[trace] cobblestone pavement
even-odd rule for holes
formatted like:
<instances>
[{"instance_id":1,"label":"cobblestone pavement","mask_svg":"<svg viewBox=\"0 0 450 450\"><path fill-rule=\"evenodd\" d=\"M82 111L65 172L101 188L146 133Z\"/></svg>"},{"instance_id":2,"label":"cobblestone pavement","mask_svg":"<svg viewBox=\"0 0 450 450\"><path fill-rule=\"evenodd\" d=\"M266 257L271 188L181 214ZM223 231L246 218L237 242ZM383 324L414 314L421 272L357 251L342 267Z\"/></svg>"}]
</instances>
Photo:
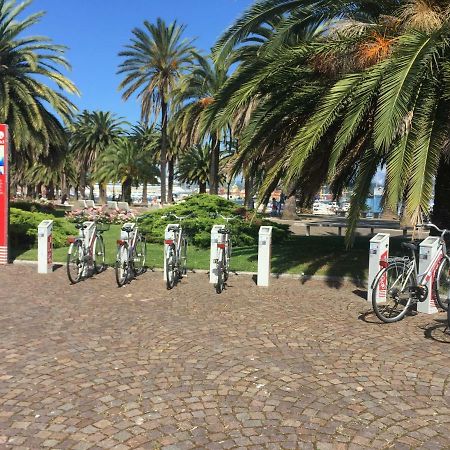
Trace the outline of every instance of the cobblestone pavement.
<instances>
[{"instance_id":1,"label":"cobblestone pavement","mask_svg":"<svg viewBox=\"0 0 450 450\"><path fill-rule=\"evenodd\" d=\"M161 273L148 273L125 288L116 289L112 269L77 286L69 286L63 268L48 276L36 274L36 266L9 266L0 270L0 448L101 449L277 448L328 449L385 448L450 448L450 340L443 336L443 313L433 316L412 316L395 325L379 324L353 285L331 286L317 282L302 283L292 279L274 280L270 289L258 289L250 277L231 276L229 289L218 297L202 274L191 274L171 292L164 289Z\"/></svg>"}]
</instances>

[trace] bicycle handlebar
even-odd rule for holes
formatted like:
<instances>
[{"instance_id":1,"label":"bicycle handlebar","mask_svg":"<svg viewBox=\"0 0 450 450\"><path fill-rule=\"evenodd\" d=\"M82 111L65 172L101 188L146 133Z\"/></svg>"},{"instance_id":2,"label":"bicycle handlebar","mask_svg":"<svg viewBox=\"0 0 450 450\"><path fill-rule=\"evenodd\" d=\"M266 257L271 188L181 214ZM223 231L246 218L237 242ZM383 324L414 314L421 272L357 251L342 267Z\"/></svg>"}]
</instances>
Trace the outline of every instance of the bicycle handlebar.
<instances>
[{"instance_id":1,"label":"bicycle handlebar","mask_svg":"<svg viewBox=\"0 0 450 450\"><path fill-rule=\"evenodd\" d=\"M172 213L168 213L168 214L161 216L164 220L165 219L172 217L176 219L181 221L182 220L186 219L194 215L192 213L188 215L184 216L177 216L176 214Z\"/></svg>"},{"instance_id":2,"label":"bicycle handlebar","mask_svg":"<svg viewBox=\"0 0 450 450\"><path fill-rule=\"evenodd\" d=\"M239 216L236 215L228 217L224 216L223 215L216 212L214 215L214 217L220 217L228 223L229 222L238 218Z\"/></svg>"},{"instance_id":3,"label":"bicycle handlebar","mask_svg":"<svg viewBox=\"0 0 450 450\"><path fill-rule=\"evenodd\" d=\"M443 237L445 236L443 235L450 234L450 231L446 229L441 229L432 223L426 223L424 224L417 224L416 226L419 228L432 228L436 229L440 234L441 232L441 237Z\"/></svg>"}]
</instances>

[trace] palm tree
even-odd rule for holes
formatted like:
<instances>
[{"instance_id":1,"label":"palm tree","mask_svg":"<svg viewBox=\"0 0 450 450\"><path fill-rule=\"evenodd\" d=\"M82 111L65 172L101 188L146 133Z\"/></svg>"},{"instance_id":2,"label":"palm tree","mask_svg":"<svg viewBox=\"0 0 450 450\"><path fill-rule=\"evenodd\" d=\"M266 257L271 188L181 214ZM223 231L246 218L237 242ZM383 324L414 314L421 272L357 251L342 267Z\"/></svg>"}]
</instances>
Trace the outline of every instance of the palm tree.
<instances>
[{"instance_id":1,"label":"palm tree","mask_svg":"<svg viewBox=\"0 0 450 450\"><path fill-rule=\"evenodd\" d=\"M119 55L125 59L119 67L118 74L126 75L119 87L123 91L123 97L126 101L135 93L141 104L141 120L147 124L150 118L151 113L160 118L161 138L161 202L165 204L167 197L166 193L167 157L167 131L171 102L171 95L178 79L192 59L193 49L191 40L181 38L186 26L179 26L176 21L168 25L160 17L154 25L145 20L143 29L138 28L132 29L133 37L131 41Z\"/></svg>"},{"instance_id":2,"label":"palm tree","mask_svg":"<svg viewBox=\"0 0 450 450\"><path fill-rule=\"evenodd\" d=\"M182 182L190 184L199 184L199 193L206 193L206 188L209 177L210 153L211 150L209 145L203 145L197 144L184 153L179 162L176 177Z\"/></svg>"},{"instance_id":3,"label":"palm tree","mask_svg":"<svg viewBox=\"0 0 450 450\"><path fill-rule=\"evenodd\" d=\"M196 59L190 71L181 78L175 96L175 104L180 107L174 118L174 122L179 138L179 142L183 149L200 143L206 138L211 148L209 185L211 194L217 194L219 186L219 167L221 138L227 126L215 129L209 128L202 129L202 121L204 121L204 114L208 106L214 102L214 97L224 85L228 77L228 71L232 62L231 55L217 63L212 62L210 58L206 58L196 53Z\"/></svg>"},{"instance_id":4,"label":"palm tree","mask_svg":"<svg viewBox=\"0 0 450 450\"><path fill-rule=\"evenodd\" d=\"M51 40L40 36L24 37L23 33L38 22L45 13L41 12L23 18L24 11L32 1L28 0L18 4L14 1L0 0L0 122L9 124L12 162L18 171L26 167L28 161L41 157L48 157L53 149L67 144L64 128L59 119L68 124L71 119L76 107L61 91L71 94L78 94L78 90L71 81L64 76L61 70L71 68L64 57L65 47L53 44ZM50 87L47 83L56 84L60 91Z\"/></svg>"},{"instance_id":5,"label":"palm tree","mask_svg":"<svg viewBox=\"0 0 450 450\"><path fill-rule=\"evenodd\" d=\"M71 141L71 147L77 157L80 176L81 190L83 196L86 185L86 176L93 171L97 160L102 153L124 133L123 126L127 123L110 112L96 111L91 112L84 110L76 119L72 126ZM100 193L100 199L101 203L106 203L106 188L102 183L99 187ZM91 185L91 198L93 195L93 189Z\"/></svg>"},{"instance_id":6,"label":"palm tree","mask_svg":"<svg viewBox=\"0 0 450 450\"><path fill-rule=\"evenodd\" d=\"M144 180L151 183L155 183L160 173L155 164L151 153L147 148L143 148L138 145L135 140L128 137L123 137L114 141L98 159L94 177L101 182L106 183L110 181L119 181L122 185L122 201L131 202L131 189L133 185L137 185Z\"/></svg>"},{"instance_id":7,"label":"palm tree","mask_svg":"<svg viewBox=\"0 0 450 450\"><path fill-rule=\"evenodd\" d=\"M222 39L221 45L232 45L251 33L252 28L266 20L270 12L286 6L284 23L269 44L262 49L259 60L251 67L240 67L211 107L211 113L224 122L238 105L255 99L261 99L245 129L241 145L247 156L261 155L261 143L269 171L261 193L266 195L281 178L289 192L298 191L301 200L308 203L322 181L329 181L337 196L345 186L355 183L350 219L354 227L364 205L373 175L381 164L386 166L386 206L394 207L405 197L407 216L415 223L422 211L426 212L435 187L435 222L444 226L445 214L450 208L448 192L449 179L449 106L450 92L448 82L450 68L446 62L450 53L447 24L449 3L440 1L390 1L371 3L373 7L369 9L368 2L322 2L320 8L308 11L309 2L275 0L258 2ZM278 36L297 23L297 30L303 26L306 12L312 17L322 15L321 28L326 24L327 32L310 41L287 46Z\"/></svg>"}]
</instances>

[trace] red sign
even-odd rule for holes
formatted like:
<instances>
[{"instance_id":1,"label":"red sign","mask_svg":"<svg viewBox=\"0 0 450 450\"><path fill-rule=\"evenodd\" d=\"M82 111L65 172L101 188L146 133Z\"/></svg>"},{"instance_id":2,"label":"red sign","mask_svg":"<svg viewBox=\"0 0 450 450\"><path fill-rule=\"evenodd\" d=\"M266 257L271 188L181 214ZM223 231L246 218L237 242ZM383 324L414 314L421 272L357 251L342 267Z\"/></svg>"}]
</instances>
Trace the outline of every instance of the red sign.
<instances>
[{"instance_id":1,"label":"red sign","mask_svg":"<svg viewBox=\"0 0 450 450\"><path fill-rule=\"evenodd\" d=\"M53 262L52 247L53 249L52 242L52 234L50 234L47 239L47 264L52 264Z\"/></svg>"},{"instance_id":2,"label":"red sign","mask_svg":"<svg viewBox=\"0 0 450 450\"><path fill-rule=\"evenodd\" d=\"M379 290L378 294L380 299L384 299L386 298L387 290L387 273L385 272L382 276L380 280L379 286ZM388 252L387 250L380 256L380 261L384 261L387 262L388 260Z\"/></svg>"},{"instance_id":3,"label":"red sign","mask_svg":"<svg viewBox=\"0 0 450 450\"><path fill-rule=\"evenodd\" d=\"M8 126L4 124L0 124L0 264L8 264L8 205L9 201L8 184Z\"/></svg>"}]
</instances>

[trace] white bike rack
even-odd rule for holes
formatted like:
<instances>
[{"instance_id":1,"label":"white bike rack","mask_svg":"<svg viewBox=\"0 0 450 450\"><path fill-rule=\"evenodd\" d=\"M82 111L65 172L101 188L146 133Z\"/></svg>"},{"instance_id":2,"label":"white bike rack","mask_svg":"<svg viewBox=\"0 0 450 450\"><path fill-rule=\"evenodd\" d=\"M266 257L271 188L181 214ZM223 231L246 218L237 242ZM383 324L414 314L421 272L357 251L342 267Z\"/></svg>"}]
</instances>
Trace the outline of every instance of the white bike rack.
<instances>
[{"instance_id":1,"label":"white bike rack","mask_svg":"<svg viewBox=\"0 0 450 450\"><path fill-rule=\"evenodd\" d=\"M270 278L271 262L272 231L273 226L261 226L259 231L258 250L258 263L257 286L268 287Z\"/></svg>"},{"instance_id":2,"label":"white bike rack","mask_svg":"<svg viewBox=\"0 0 450 450\"><path fill-rule=\"evenodd\" d=\"M223 234L219 233L219 230L224 229L226 225L214 225L211 231L211 236L210 259L210 272L209 283L214 284L218 282L217 266L215 262L214 262L218 257L217 244L221 242L224 238Z\"/></svg>"},{"instance_id":3,"label":"white bike rack","mask_svg":"<svg viewBox=\"0 0 450 450\"><path fill-rule=\"evenodd\" d=\"M122 226L121 231L120 239L124 241L132 240L136 231L136 227L135 223L126 223ZM123 228L127 228L131 229L131 231L129 235L127 232L123 231Z\"/></svg>"},{"instance_id":4,"label":"white bike rack","mask_svg":"<svg viewBox=\"0 0 450 450\"><path fill-rule=\"evenodd\" d=\"M372 288L371 288L373 281L381 268L380 263L382 261L387 261L389 256L389 244L390 234L379 233L370 240L369 259L368 291L367 301L372 302ZM378 292L377 302L386 301L386 287L387 281L385 276L384 279L384 290L382 284Z\"/></svg>"},{"instance_id":5,"label":"white bike rack","mask_svg":"<svg viewBox=\"0 0 450 450\"><path fill-rule=\"evenodd\" d=\"M168 224L165 230L164 239L164 241L169 240L175 240L175 233L173 230L169 230L170 227L179 227L179 224ZM164 269L163 273L164 281L167 281L166 268L166 260L167 250L169 246L169 245L164 242L164 259L163 266L164 264Z\"/></svg>"},{"instance_id":6,"label":"white bike rack","mask_svg":"<svg viewBox=\"0 0 450 450\"><path fill-rule=\"evenodd\" d=\"M93 234L95 231L96 224L92 221L87 221L82 224L87 227L83 230L79 230L79 234L81 238L84 230L84 243L86 249L89 249L90 242ZM82 275L86 278L89 274L89 264L86 264Z\"/></svg>"},{"instance_id":7,"label":"white bike rack","mask_svg":"<svg viewBox=\"0 0 450 450\"><path fill-rule=\"evenodd\" d=\"M436 294L433 288L435 277L441 260L437 256L439 249L440 241L439 237L428 237L420 244L419 251L419 274L425 273L432 261L436 260L433 266L424 281L424 283L428 289L428 294L426 299L422 302L417 302L417 311L426 314L433 314L439 311L436 306Z\"/></svg>"},{"instance_id":8,"label":"white bike rack","mask_svg":"<svg viewBox=\"0 0 450 450\"><path fill-rule=\"evenodd\" d=\"M53 220L44 220L39 224L38 229L38 273L43 274L51 273L53 270L53 243L52 236L53 224Z\"/></svg>"}]
</instances>

